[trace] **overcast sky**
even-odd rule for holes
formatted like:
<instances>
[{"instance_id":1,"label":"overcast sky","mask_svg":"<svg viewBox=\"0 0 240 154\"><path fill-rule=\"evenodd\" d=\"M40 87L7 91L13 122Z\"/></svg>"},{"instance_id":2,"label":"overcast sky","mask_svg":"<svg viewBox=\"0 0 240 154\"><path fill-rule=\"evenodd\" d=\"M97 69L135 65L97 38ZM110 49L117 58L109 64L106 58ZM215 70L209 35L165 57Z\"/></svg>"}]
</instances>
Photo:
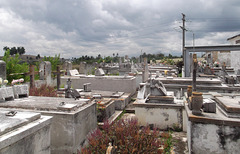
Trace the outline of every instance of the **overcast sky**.
<instances>
[{"instance_id":1,"label":"overcast sky","mask_svg":"<svg viewBox=\"0 0 240 154\"><path fill-rule=\"evenodd\" d=\"M210 45L229 44L226 39L240 33L240 0L0 0L0 55L3 55L3 47L23 46L26 50L26 54L53 56L59 54L65 58L79 57L83 55L97 56L99 53L103 56L111 56L117 53L121 56L127 55L132 56L138 56L142 51L148 53L180 54L182 47L182 35L180 27L182 24L182 13L186 14L186 28L189 30L186 33L186 45L193 45L193 32L195 35L195 45Z\"/></svg>"}]
</instances>

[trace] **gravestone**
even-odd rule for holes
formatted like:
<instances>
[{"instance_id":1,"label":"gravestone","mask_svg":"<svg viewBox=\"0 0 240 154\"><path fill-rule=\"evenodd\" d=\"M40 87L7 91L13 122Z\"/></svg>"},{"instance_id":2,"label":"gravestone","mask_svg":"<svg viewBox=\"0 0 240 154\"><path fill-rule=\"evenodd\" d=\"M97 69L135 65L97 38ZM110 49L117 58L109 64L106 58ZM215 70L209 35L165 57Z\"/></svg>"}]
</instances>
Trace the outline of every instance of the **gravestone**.
<instances>
[{"instance_id":1,"label":"gravestone","mask_svg":"<svg viewBox=\"0 0 240 154\"><path fill-rule=\"evenodd\" d=\"M1 77L4 81L6 78L6 63L4 61L0 60L0 79Z\"/></svg>"},{"instance_id":2,"label":"gravestone","mask_svg":"<svg viewBox=\"0 0 240 154\"><path fill-rule=\"evenodd\" d=\"M79 73L81 74L85 74L86 76L87 72L87 66L86 62L80 62L79 69Z\"/></svg>"},{"instance_id":3,"label":"gravestone","mask_svg":"<svg viewBox=\"0 0 240 154\"><path fill-rule=\"evenodd\" d=\"M72 69L74 70L69 70L69 75L71 76L75 76L80 75L77 69Z\"/></svg>"},{"instance_id":4,"label":"gravestone","mask_svg":"<svg viewBox=\"0 0 240 154\"><path fill-rule=\"evenodd\" d=\"M211 75L213 75L213 71L211 69L209 65L207 65L204 69L204 74Z\"/></svg>"},{"instance_id":5,"label":"gravestone","mask_svg":"<svg viewBox=\"0 0 240 154\"><path fill-rule=\"evenodd\" d=\"M52 72L51 67L51 62L47 61L42 61L40 64L39 75L39 79L41 80L45 80L47 85L50 85L51 83L51 70Z\"/></svg>"},{"instance_id":6,"label":"gravestone","mask_svg":"<svg viewBox=\"0 0 240 154\"><path fill-rule=\"evenodd\" d=\"M66 75L70 75L69 72L71 69L72 71L72 63L69 61L65 61L63 65L63 70L66 70Z\"/></svg>"},{"instance_id":7,"label":"gravestone","mask_svg":"<svg viewBox=\"0 0 240 154\"><path fill-rule=\"evenodd\" d=\"M105 74L102 68L99 68L95 70L95 76L104 76Z\"/></svg>"},{"instance_id":8,"label":"gravestone","mask_svg":"<svg viewBox=\"0 0 240 154\"><path fill-rule=\"evenodd\" d=\"M144 58L143 71L143 76L142 81L143 83L147 81L149 76L149 72L148 67L147 58Z\"/></svg>"}]
</instances>

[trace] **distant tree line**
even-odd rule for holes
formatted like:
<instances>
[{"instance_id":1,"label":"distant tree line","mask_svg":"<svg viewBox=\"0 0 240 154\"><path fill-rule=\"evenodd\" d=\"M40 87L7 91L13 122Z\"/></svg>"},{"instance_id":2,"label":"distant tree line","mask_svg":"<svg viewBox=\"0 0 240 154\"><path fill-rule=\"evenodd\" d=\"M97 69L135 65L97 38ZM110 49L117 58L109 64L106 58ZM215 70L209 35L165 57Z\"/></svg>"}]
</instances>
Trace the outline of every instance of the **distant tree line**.
<instances>
[{"instance_id":1,"label":"distant tree line","mask_svg":"<svg viewBox=\"0 0 240 154\"><path fill-rule=\"evenodd\" d=\"M25 54L25 48L23 47L14 47L10 48L6 46L2 49L5 51L9 50L10 51L10 55L14 55L18 54L21 55Z\"/></svg>"},{"instance_id":2,"label":"distant tree line","mask_svg":"<svg viewBox=\"0 0 240 154\"><path fill-rule=\"evenodd\" d=\"M72 62L75 64L80 64L80 62L85 62L89 64L95 63L95 62L99 63L103 62L108 63L117 63L119 61L118 52L117 54L113 54L112 58L111 56L103 57L99 54L97 54L99 55L95 57L91 56L87 56L87 55L77 58L72 58Z\"/></svg>"},{"instance_id":3,"label":"distant tree line","mask_svg":"<svg viewBox=\"0 0 240 154\"><path fill-rule=\"evenodd\" d=\"M72 62L75 64L80 64L80 62L85 62L89 64L91 64L95 62L99 63L103 62L108 63L115 63L119 62L119 58L121 58L117 52L117 54L113 53L113 56L102 57L99 53L99 55L95 57L86 55L78 58L72 58ZM149 63L151 59L152 60L155 61L157 60L161 60L165 58L173 59L174 58L179 58L179 56L173 56L172 54L168 54L166 57L163 53L153 54L146 54L145 52L139 57L132 57L129 59L135 63L138 62L138 58L142 59L146 57L148 60Z\"/></svg>"}]
</instances>

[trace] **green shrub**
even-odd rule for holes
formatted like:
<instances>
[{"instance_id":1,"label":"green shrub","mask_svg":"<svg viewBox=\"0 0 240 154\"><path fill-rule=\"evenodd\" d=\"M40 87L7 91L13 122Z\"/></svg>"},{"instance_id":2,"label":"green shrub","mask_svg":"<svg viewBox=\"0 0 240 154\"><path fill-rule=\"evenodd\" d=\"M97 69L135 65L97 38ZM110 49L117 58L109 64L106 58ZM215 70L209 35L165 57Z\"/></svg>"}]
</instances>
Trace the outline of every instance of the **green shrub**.
<instances>
[{"instance_id":1,"label":"green shrub","mask_svg":"<svg viewBox=\"0 0 240 154\"><path fill-rule=\"evenodd\" d=\"M13 79L17 79L24 78L24 81L29 81L29 76L24 75L24 73L28 72L29 70L29 66L26 62L21 64L20 63L21 59L19 58L19 54L17 54L13 57L14 56L10 56L10 52L11 51L7 50L4 55L3 60L4 61L6 62L6 73L7 79L9 82L7 83L11 83ZM14 74L16 75L13 75Z\"/></svg>"}]
</instances>

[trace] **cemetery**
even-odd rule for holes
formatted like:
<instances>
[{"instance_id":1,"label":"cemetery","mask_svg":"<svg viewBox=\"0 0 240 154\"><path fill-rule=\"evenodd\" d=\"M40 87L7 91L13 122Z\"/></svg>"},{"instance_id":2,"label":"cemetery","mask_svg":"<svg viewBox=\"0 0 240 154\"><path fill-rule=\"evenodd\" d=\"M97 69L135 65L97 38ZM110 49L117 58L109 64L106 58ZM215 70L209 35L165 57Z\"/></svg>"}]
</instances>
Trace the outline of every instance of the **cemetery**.
<instances>
[{"instance_id":1,"label":"cemetery","mask_svg":"<svg viewBox=\"0 0 240 154\"><path fill-rule=\"evenodd\" d=\"M50 61L41 61L37 69L31 64L28 72L12 74L10 75L21 75L25 77L13 79L9 84L5 61L0 61L0 116L1 120L0 133L0 153L14 153L21 149L20 153L90 153L95 150L104 152L117 150L117 147L125 142L136 142L129 139L121 140L117 131L127 135L134 134L131 129L143 128L140 132L153 130L162 131L166 133L151 139L160 147L159 152L165 151L164 146L171 146L164 142L158 143L157 138L167 136L166 141L171 138L170 130L175 132L180 131L186 135L180 140L187 148L182 150L189 153L238 153L238 148L240 144L240 109L239 105L240 99L239 71L224 63L214 66L211 58L206 60L212 62L212 65L203 65L206 61L199 62L196 54L189 54L193 50L189 47L186 51L189 55L185 60L186 64L182 70L182 77L179 77L179 69L174 65L148 63L145 57L142 62L133 63L126 57L122 63L121 59L118 64L93 64L92 74L89 74L85 63L80 63L79 70L73 67L71 61L66 61L60 65L54 67ZM47 93L36 96L31 96L33 87L37 89L43 85L47 87L52 87L56 94L51 98ZM103 130L110 130L106 136L114 136L113 138L109 137L107 141L101 142L93 139ZM119 129L116 124L126 122L128 127ZM173 152L178 147L174 145L168 149ZM137 138L139 146L143 146L141 138ZM109 74L116 71L118 75ZM96 143L101 147L91 145ZM28 76L28 81L23 80ZM235 46L234 50L239 48Z\"/></svg>"}]
</instances>

